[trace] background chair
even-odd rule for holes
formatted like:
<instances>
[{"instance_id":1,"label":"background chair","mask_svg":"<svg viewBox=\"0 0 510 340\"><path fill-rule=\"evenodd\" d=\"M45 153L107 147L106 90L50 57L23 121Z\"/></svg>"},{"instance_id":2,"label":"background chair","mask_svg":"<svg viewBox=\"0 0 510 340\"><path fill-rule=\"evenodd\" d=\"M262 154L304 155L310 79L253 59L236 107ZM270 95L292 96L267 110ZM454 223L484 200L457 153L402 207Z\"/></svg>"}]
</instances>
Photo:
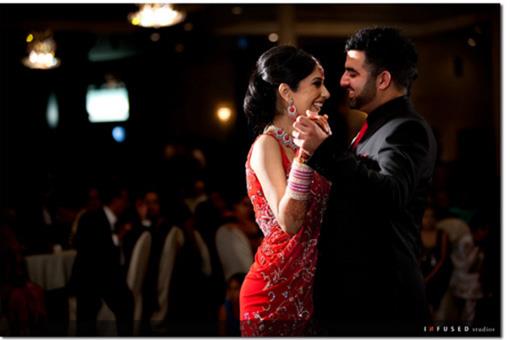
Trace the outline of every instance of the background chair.
<instances>
[{"instance_id":1,"label":"background chair","mask_svg":"<svg viewBox=\"0 0 510 340\"><path fill-rule=\"evenodd\" d=\"M134 302L134 326L133 335L139 335L140 328L140 324L142 320L143 302L143 296L142 291L147 271L151 247L152 239L150 234L148 231L144 231L138 239L135 245L129 266L127 277L127 284L133 294Z\"/></svg>"},{"instance_id":2,"label":"background chair","mask_svg":"<svg viewBox=\"0 0 510 340\"><path fill-rule=\"evenodd\" d=\"M164 331L164 323L166 319L168 311L168 302L171 279L177 254L179 250L184 244L184 235L181 229L174 226L168 234L165 240L161 254L161 258L159 268L159 273L157 289L158 291L158 309L152 314L151 319L153 326L153 331L159 333Z\"/></svg>"}]
</instances>

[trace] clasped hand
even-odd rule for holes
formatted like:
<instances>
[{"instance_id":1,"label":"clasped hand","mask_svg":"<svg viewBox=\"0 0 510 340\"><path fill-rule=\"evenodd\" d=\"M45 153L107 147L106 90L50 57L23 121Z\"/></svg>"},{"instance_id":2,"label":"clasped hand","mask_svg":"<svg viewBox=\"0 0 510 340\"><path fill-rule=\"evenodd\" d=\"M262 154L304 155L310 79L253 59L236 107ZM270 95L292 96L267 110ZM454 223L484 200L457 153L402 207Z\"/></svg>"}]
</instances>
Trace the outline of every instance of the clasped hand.
<instances>
[{"instance_id":1,"label":"clasped hand","mask_svg":"<svg viewBox=\"0 0 510 340\"><path fill-rule=\"evenodd\" d=\"M303 162L307 160L327 137L332 134L328 121L328 115L320 115L316 112L308 110L306 112L306 116L299 116L293 124L293 129L292 136L295 144L300 147L298 159Z\"/></svg>"}]
</instances>

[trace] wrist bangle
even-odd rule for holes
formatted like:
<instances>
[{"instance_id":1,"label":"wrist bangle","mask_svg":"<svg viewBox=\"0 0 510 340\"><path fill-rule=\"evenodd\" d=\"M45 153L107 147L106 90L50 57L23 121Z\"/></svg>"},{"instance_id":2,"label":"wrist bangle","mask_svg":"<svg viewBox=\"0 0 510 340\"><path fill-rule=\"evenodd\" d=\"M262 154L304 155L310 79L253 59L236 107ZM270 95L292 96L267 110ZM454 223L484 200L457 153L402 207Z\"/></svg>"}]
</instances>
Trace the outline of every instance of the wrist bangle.
<instances>
[{"instance_id":1,"label":"wrist bangle","mask_svg":"<svg viewBox=\"0 0 510 340\"><path fill-rule=\"evenodd\" d=\"M289 176L287 186L287 192L292 199L303 201L304 200L308 200L310 195L311 187L313 176L313 169L307 165L298 161L299 160L295 159L292 164L291 170Z\"/></svg>"}]
</instances>

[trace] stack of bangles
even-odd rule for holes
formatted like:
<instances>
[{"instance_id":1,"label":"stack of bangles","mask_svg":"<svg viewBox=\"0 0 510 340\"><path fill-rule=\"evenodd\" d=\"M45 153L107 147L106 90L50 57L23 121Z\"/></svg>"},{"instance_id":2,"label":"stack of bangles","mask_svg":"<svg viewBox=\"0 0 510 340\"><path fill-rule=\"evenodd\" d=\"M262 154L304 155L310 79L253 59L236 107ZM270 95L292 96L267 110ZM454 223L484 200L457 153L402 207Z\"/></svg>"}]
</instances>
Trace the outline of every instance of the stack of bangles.
<instances>
[{"instance_id":1,"label":"stack of bangles","mask_svg":"<svg viewBox=\"0 0 510 340\"><path fill-rule=\"evenodd\" d=\"M313 169L304 163L294 158L288 180L287 188L287 192L292 199L302 201L308 200L310 194L313 175Z\"/></svg>"},{"instance_id":2,"label":"stack of bangles","mask_svg":"<svg viewBox=\"0 0 510 340\"><path fill-rule=\"evenodd\" d=\"M305 201L309 199L314 170L305 163L311 156L302 149L300 149L297 158L293 161L287 184L287 191L290 197L295 200ZM310 117L327 135L331 135L332 132L327 123L328 115L318 116Z\"/></svg>"}]
</instances>

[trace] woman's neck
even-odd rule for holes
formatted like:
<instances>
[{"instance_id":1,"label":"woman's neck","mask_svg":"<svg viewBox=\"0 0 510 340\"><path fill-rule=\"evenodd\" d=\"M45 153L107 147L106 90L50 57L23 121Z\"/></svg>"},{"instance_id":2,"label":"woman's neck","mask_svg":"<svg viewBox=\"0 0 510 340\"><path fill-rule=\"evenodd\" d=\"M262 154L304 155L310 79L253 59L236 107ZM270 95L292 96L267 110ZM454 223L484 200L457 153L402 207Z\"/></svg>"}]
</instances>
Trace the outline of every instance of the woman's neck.
<instances>
[{"instance_id":1,"label":"woman's neck","mask_svg":"<svg viewBox=\"0 0 510 340\"><path fill-rule=\"evenodd\" d=\"M290 118L286 115L285 114L281 114L281 115L276 116L272 124L273 125L284 130L290 137L291 134L293 129L292 125L293 123Z\"/></svg>"}]
</instances>

